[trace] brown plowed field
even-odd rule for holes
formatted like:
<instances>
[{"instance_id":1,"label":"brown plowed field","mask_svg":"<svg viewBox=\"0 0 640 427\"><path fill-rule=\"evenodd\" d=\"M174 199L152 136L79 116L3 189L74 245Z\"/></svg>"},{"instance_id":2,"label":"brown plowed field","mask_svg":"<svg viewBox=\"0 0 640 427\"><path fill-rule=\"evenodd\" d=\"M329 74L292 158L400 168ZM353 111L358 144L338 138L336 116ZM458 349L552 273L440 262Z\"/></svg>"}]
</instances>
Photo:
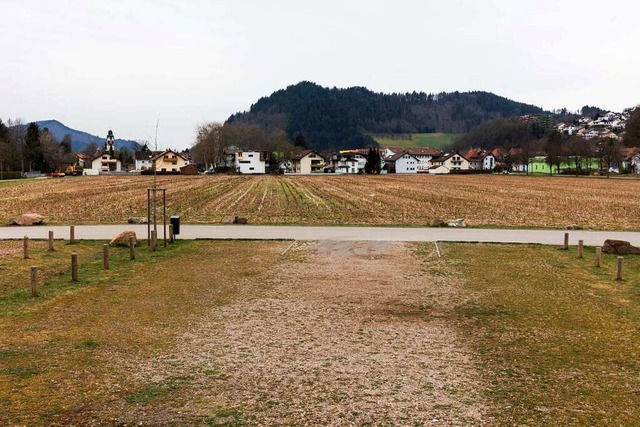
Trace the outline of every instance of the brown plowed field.
<instances>
[{"instance_id":1,"label":"brown plowed field","mask_svg":"<svg viewBox=\"0 0 640 427\"><path fill-rule=\"evenodd\" d=\"M349 176L254 176L217 175L213 176L166 176L157 178L157 185L167 189L168 214L179 214L186 223L225 223L232 214L247 217L250 224L367 225L392 225L415 226L426 225L435 219L464 218L470 226L515 226L561 228L569 224L576 224L589 229L638 229L640 206L640 180L559 177L489 176L427 176L423 175ZM72 177L0 183L0 222L5 224L20 213L39 212L51 224L123 223L130 216L146 216L146 188L153 185L153 177L129 176L101 176L97 177Z\"/></svg>"}]
</instances>

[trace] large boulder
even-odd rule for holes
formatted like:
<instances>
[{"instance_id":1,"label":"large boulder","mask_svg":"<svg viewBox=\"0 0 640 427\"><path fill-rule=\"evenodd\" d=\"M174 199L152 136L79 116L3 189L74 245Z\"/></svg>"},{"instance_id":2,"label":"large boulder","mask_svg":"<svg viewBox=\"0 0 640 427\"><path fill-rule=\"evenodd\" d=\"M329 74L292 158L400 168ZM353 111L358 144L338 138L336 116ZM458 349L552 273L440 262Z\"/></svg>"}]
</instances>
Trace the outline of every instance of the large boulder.
<instances>
[{"instance_id":1,"label":"large boulder","mask_svg":"<svg viewBox=\"0 0 640 427\"><path fill-rule=\"evenodd\" d=\"M134 231L123 231L111 240L110 245L113 246L124 246L129 247L129 241L132 237L136 246L138 242Z\"/></svg>"},{"instance_id":2,"label":"large boulder","mask_svg":"<svg viewBox=\"0 0 640 427\"><path fill-rule=\"evenodd\" d=\"M44 220L43 216L37 213L26 213L28 214L23 214L18 217L12 219L10 222L11 225L26 226L39 225L43 224Z\"/></svg>"},{"instance_id":3,"label":"large boulder","mask_svg":"<svg viewBox=\"0 0 640 427\"><path fill-rule=\"evenodd\" d=\"M145 217L134 217L132 216L128 218L128 223L131 224L147 224L148 222L147 218Z\"/></svg>"},{"instance_id":4,"label":"large boulder","mask_svg":"<svg viewBox=\"0 0 640 427\"><path fill-rule=\"evenodd\" d=\"M466 224L464 219L453 219L446 222L449 227L466 227Z\"/></svg>"},{"instance_id":5,"label":"large boulder","mask_svg":"<svg viewBox=\"0 0 640 427\"><path fill-rule=\"evenodd\" d=\"M640 248L634 246L630 244L630 242L620 240L606 239L602 249L604 253L614 254L621 255L636 254L640 254Z\"/></svg>"}]
</instances>

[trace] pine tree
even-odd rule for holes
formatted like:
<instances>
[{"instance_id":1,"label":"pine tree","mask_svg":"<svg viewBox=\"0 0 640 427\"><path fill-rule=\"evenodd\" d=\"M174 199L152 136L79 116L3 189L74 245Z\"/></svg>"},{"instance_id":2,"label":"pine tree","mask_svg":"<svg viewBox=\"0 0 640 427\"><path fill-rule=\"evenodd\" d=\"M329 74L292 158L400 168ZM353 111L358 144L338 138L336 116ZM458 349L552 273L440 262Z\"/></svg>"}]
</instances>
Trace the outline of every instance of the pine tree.
<instances>
[{"instance_id":1,"label":"pine tree","mask_svg":"<svg viewBox=\"0 0 640 427\"><path fill-rule=\"evenodd\" d=\"M381 157L378 149L373 147L369 147L369 150L367 156L367 160L365 164L365 173L370 174L379 174L381 169Z\"/></svg>"}]
</instances>

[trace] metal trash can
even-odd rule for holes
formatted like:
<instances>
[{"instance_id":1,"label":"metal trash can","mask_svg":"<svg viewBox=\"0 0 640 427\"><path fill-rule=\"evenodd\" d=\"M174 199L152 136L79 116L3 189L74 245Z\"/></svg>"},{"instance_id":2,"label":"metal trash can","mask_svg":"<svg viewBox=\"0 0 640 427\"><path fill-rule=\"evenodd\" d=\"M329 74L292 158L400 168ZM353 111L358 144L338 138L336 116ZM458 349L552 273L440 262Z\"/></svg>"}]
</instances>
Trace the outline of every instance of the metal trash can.
<instances>
[{"instance_id":1,"label":"metal trash can","mask_svg":"<svg viewBox=\"0 0 640 427\"><path fill-rule=\"evenodd\" d=\"M175 215L170 217L170 222L173 227L173 234L175 235L179 235L180 233L180 217L179 215Z\"/></svg>"}]
</instances>

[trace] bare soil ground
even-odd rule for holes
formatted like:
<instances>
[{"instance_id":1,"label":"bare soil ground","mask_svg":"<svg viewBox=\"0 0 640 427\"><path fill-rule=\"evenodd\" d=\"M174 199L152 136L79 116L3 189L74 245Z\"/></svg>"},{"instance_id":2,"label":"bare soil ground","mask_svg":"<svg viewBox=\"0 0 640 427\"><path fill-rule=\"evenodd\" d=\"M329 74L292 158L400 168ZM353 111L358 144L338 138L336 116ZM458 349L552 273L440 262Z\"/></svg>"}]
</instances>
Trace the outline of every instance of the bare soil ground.
<instances>
[{"instance_id":1,"label":"bare soil ground","mask_svg":"<svg viewBox=\"0 0 640 427\"><path fill-rule=\"evenodd\" d=\"M571 223L590 229L619 230L638 230L637 217L632 214L640 208L638 198L631 196L640 192L640 179L618 179L503 175L439 176L411 175L355 176L337 176L330 174L318 176L243 176L222 174L211 176L163 176L157 178L157 186L166 188L168 214L181 216L184 223L225 223L234 215L246 217L250 224L350 225L392 225L425 226L435 219L463 218L472 226L563 228ZM48 224L96 224L125 223L129 216L146 216L147 188L153 186L153 178L145 176L99 176L0 182L0 224L8 224L10 219L27 212L37 212L44 215Z\"/></svg>"},{"instance_id":2,"label":"bare soil ground","mask_svg":"<svg viewBox=\"0 0 640 427\"><path fill-rule=\"evenodd\" d=\"M430 273L429 265L414 256L415 246L396 243L359 242L323 242L293 245L274 255L283 259L274 269L261 276L242 280L259 280L269 284L260 292L248 294L233 304L211 310L198 322L191 325L170 352L150 359L129 358L121 366L141 383L167 384L180 378L189 378L187 398L173 406L123 406L118 421L128 423L142 421L153 424L185 423L275 425L481 425L485 407L479 395L481 387L469 351L451 323L438 316L450 304L460 304L460 284L454 277L436 277ZM437 263L435 256L429 256L428 263Z\"/></svg>"}]
</instances>

